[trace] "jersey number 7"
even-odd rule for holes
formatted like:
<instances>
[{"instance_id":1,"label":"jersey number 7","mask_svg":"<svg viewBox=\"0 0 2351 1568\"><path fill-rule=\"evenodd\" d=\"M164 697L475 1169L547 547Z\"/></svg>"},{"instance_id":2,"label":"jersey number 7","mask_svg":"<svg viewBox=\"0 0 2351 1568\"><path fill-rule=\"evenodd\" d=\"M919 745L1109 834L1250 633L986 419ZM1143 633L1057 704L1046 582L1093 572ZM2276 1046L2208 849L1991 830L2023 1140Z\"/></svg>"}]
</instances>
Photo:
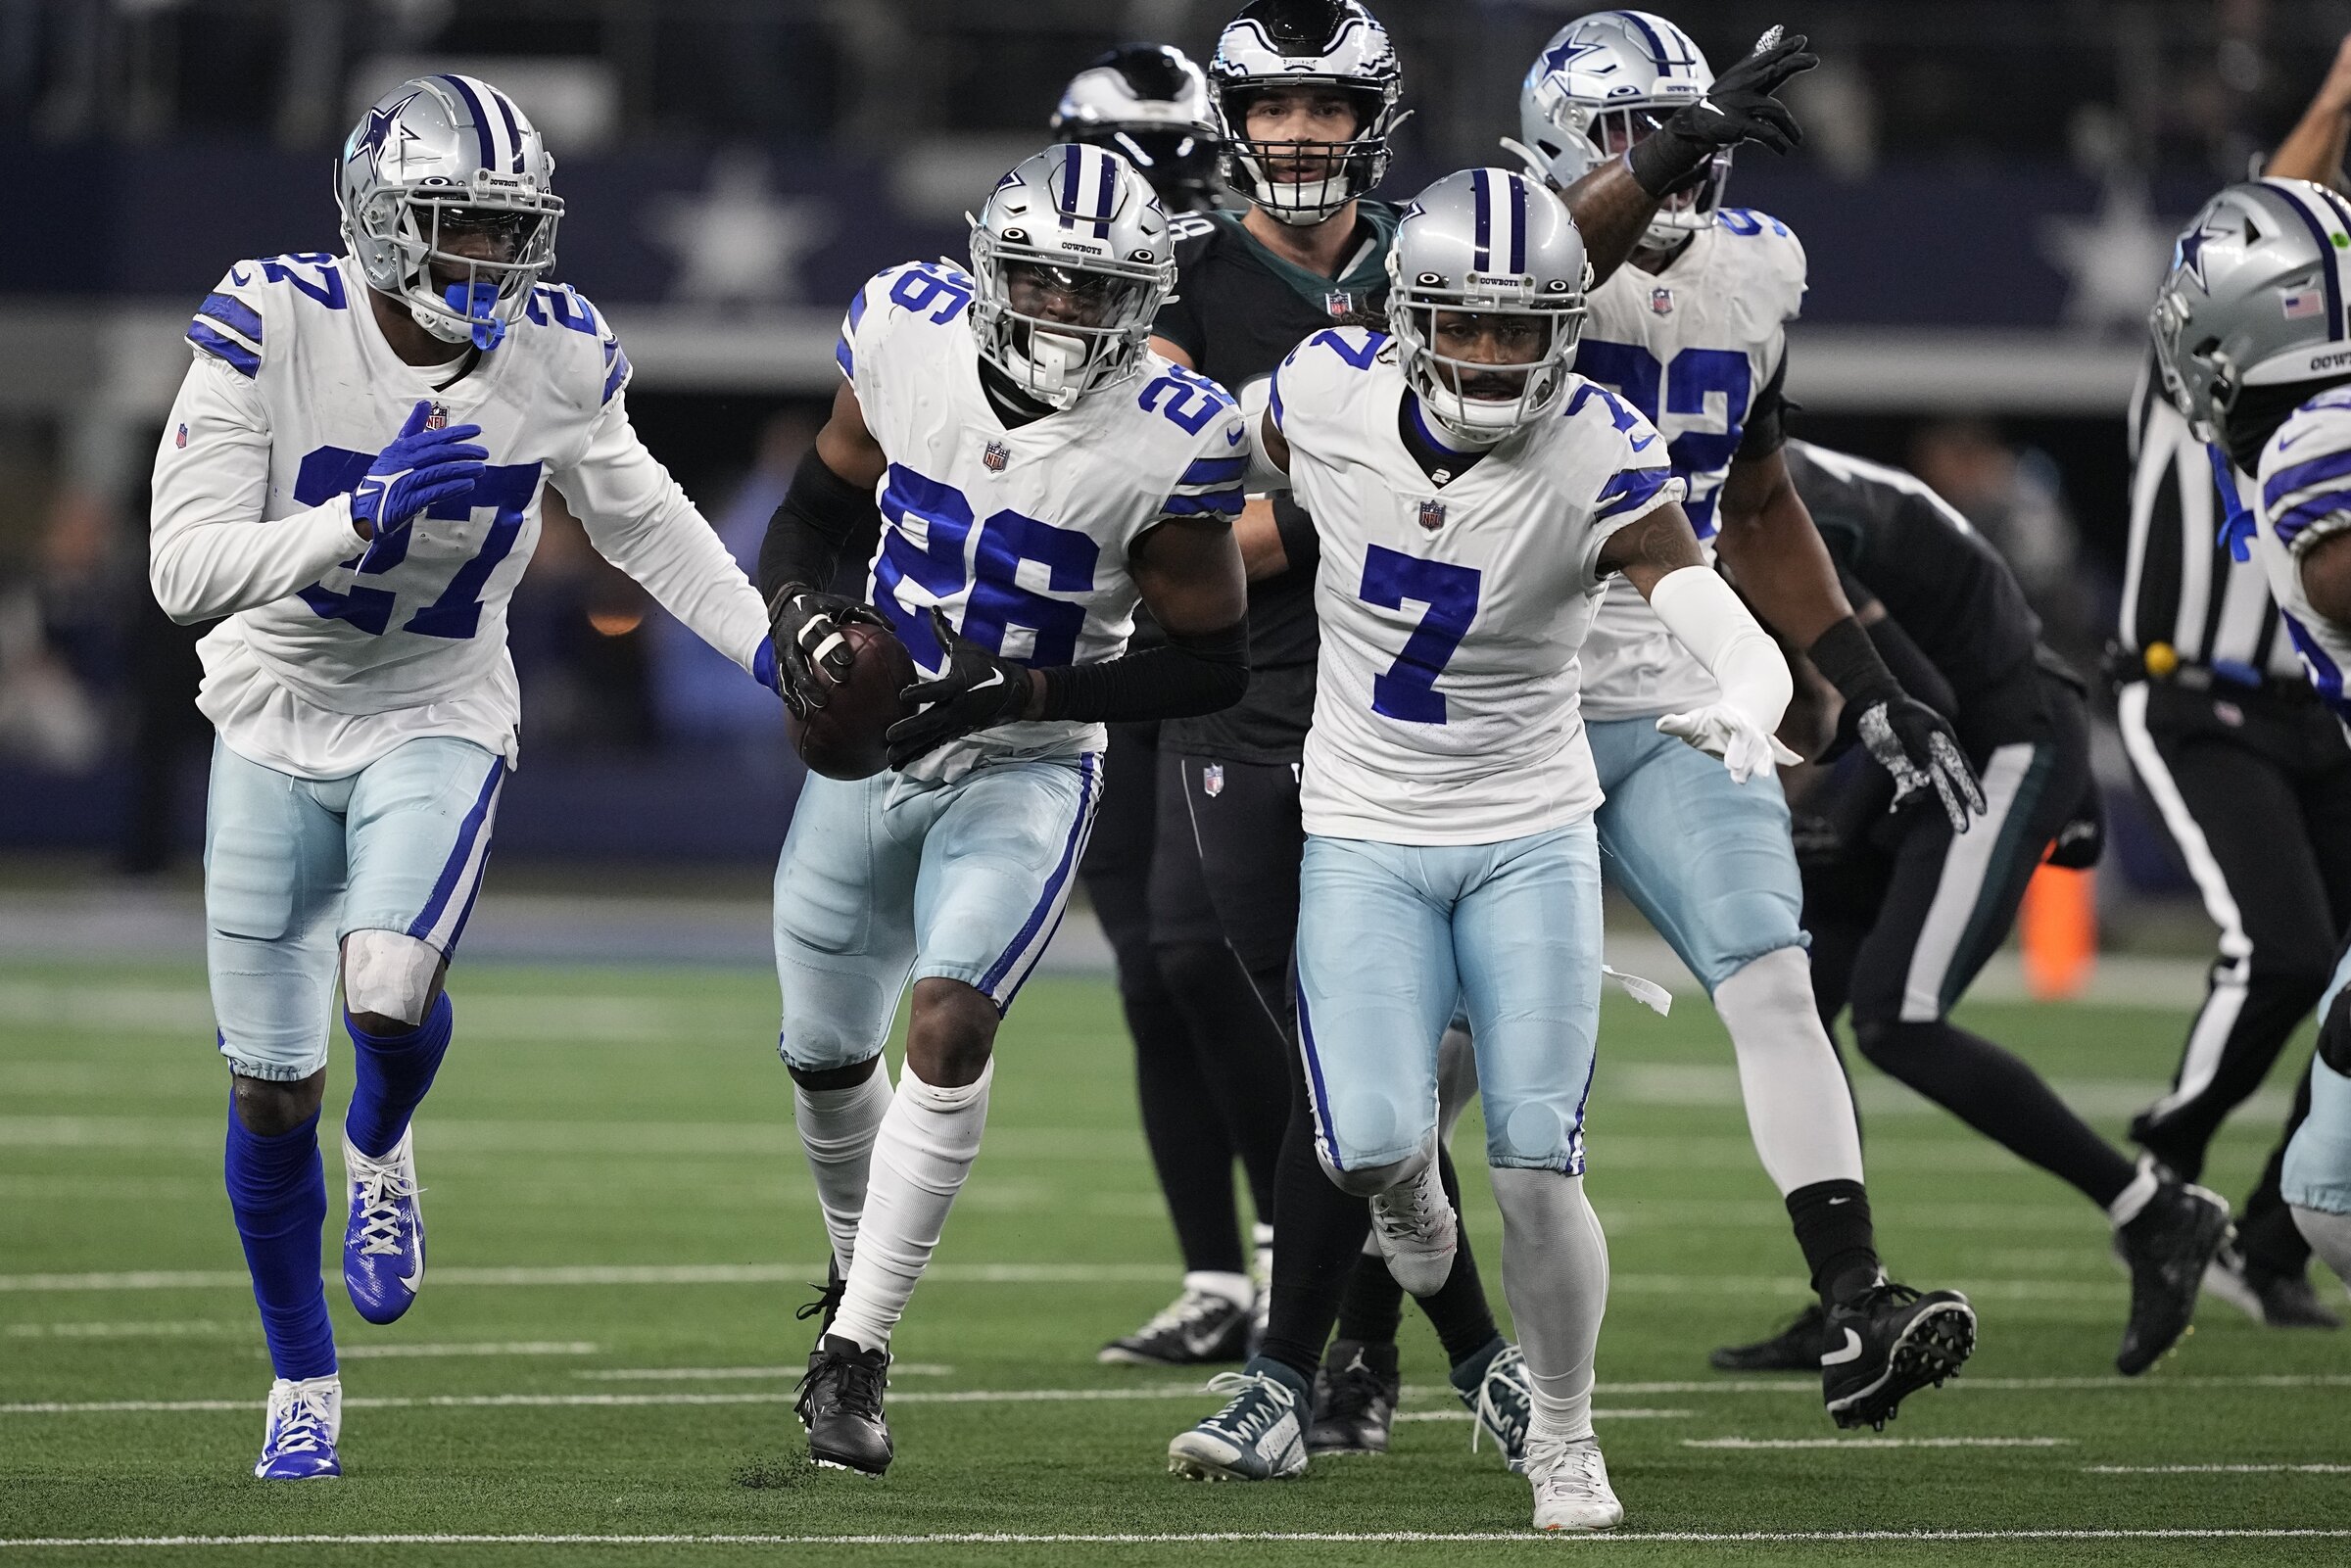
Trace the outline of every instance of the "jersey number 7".
<instances>
[{"instance_id":1,"label":"jersey number 7","mask_svg":"<svg viewBox=\"0 0 2351 1568\"><path fill-rule=\"evenodd\" d=\"M1433 686L1471 627L1480 594L1481 575L1475 568L1413 557L1375 544L1367 546L1361 598L1375 607L1400 611L1408 599L1426 605L1422 620L1407 640L1391 669L1373 678L1373 708L1376 713L1405 722L1442 725L1447 722L1447 700Z\"/></svg>"}]
</instances>

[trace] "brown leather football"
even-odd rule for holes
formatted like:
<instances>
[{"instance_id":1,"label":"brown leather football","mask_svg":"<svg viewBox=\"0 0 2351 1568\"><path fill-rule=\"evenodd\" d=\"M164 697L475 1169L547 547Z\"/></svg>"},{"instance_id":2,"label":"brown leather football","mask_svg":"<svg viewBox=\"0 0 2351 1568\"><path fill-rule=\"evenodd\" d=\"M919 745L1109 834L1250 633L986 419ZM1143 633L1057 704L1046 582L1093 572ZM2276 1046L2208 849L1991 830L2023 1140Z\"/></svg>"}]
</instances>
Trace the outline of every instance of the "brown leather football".
<instances>
[{"instance_id":1,"label":"brown leather football","mask_svg":"<svg viewBox=\"0 0 2351 1568\"><path fill-rule=\"evenodd\" d=\"M829 688L827 705L812 712L806 722L787 713L787 733L796 752L811 771L831 779L852 781L869 778L888 766L887 731L906 713L897 693L918 678L910 655L891 631L863 622L850 622L842 631L853 651L847 679ZM820 665L819 680L826 679Z\"/></svg>"}]
</instances>

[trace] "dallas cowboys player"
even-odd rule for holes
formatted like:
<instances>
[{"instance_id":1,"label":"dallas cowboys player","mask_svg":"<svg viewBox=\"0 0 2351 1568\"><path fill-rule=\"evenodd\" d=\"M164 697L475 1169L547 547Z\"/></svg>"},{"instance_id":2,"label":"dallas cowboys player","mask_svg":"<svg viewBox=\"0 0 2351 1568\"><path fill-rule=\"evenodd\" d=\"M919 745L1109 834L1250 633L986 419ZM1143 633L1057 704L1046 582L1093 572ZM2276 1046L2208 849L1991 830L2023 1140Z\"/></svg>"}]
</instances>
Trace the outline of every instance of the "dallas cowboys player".
<instances>
[{"instance_id":1,"label":"dallas cowboys player","mask_svg":"<svg viewBox=\"0 0 2351 1568\"><path fill-rule=\"evenodd\" d=\"M344 1127L350 1202L343 1275L356 1309L379 1324L406 1311L424 1274L424 1247L409 1121L450 1043L454 1012L442 981L478 893L503 779L517 760L518 690L504 640L507 602L537 541L543 480L558 487L600 549L712 645L764 676L773 669L761 602L710 529L632 431L625 405L628 358L596 309L566 286L545 284L561 209L541 136L505 93L467 75L407 80L372 107L344 146L336 177L347 255L300 254L237 262L205 300L187 333L195 353L154 467L151 581L161 604L179 622L226 617L200 644L206 671L198 704L216 726L206 847L208 954L219 1047L233 1071L224 1172L275 1371L258 1477L292 1480L339 1474L340 1384L316 1251L327 1201L317 1142L331 1002L340 977L357 1076Z\"/></svg>"},{"instance_id":2,"label":"dallas cowboys player","mask_svg":"<svg viewBox=\"0 0 2351 1568\"><path fill-rule=\"evenodd\" d=\"M1390 334L1329 328L1302 343L1277 370L1261 437L1268 460L1288 471L1320 535L1320 676L1304 767L1305 852L1298 955L1300 1020L1322 1164L1334 1183L1368 1198L1391 1267L1440 1276L1455 1242L1451 1211L1435 1177L1437 1043L1459 1003L1474 1039L1495 1194L1504 1215L1504 1275L1534 1395L1525 1460L1539 1529L1597 1531L1622 1521L1591 1426L1592 1361L1607 1286L1606 1245L1583 1190L1582 1110L1592 1074L1601 974L1599 852L1591 818L1601 795L1577 706L1577 652L1607 575L1623 573L1719 680L1719 691L1655 728L1715 753L1736 788L1768 782L1791 677L1777 649L1704 559L1678 502L1683 490L1655 428L1615 397L1568 369L1584 309L1585 249L1563 205L1526 174L1479 168L1444 178L1407 208L1391 257ZM1295 1394L1281 1379L1228 1375L1234 1404L1172 1446L1174 1466L1211 1475L1256 1453L1278 1473L1303 1468Z\"/></svg>"},{"instance_id":3,"label":"dallas cowboys player","mask_svg":"<svg viewBox=\"0 0 2351 1568\"><path fill-rule=\"evenodd\" d=\"M1708 989L1733 1040L1756 1149L1785 1200L1837 1345L1823 1360L1818 1319L1809 1319L1803 1359L1823 1372L1826 1406L1840 1425L1882 1424L1909 1392L1951 1373L1973 1348L1974 1312L1957 1293L1917 1294L1886 1282L1877 1255L1849 1089L1813 1004L1787 808L1775 782L1734 790L1719 770L1657 736L1656 717L1703 701L1712 683L1625 584L1610 585L1585 647L1584 709L1604 790L1597 830L1615 879ZM1958 827L1979 804L1973 776L1942 718L1904 693L1854 618L1780 457L1785 321L1795 315L1805 284L1802 248L1774 218L1718 207L1730 152L1711 154L1663 202L1627 265L1594 288L1577 371L1614 390L1663 431L1697 537L1720 548L1752 602L1840 684L1875 756L1912 796L1932 784ZM1677 156L1670 118L1705 97L1715 78L1687 33L1650 13L1615 10L1562 27L1531 67L1520 99L1524 153L1563 185L1597 164Z\"/></svg>"},{"instance_id":4,"label":"dallas cowboys player","mask_svg":"<svg viewBox=\"0 0 2351 1568\"><path fill-rule=\"evenodd\" d=\"M1248 686L1242 568L1227 520L1242 504L1244 423L1219 385L1147 352L1149 324L1175 280L1170 227L1146 180L1127 160L1097 147L1060 145L1030 158L1001 180L972 227L972 272L919 262L881 272L850 303L838 353L846 380L762 547L789 702L824 699L810 661L845 671L842 619L877 616L895 630L928 677L903 693L920 710L891 729L890 768L861 784L810 778L797 806L777 877L776 940L784 1012L781 1042L840 1280L827 1291L799 1408L817 1461L880 1474L893 1458L883 1407L890 1338L979 1148L999 1022L1057 927L1099 795L1103 723L1207 712L1232 703ZM884 522L867 609L817 590L877 493ZM902 1073L894 1095L880 1053L910 976L913 1006ZM1138 598L1167 635L1163 645L1122 656Z\"/></svg>"},{"instance_id":5,"label":"dallas cowboys player","mask_svg":"<svg viewBox=\"0 0 2351 1568\"><path fill-rule=\"evenodd\" d=\"M2273 177L2231 187L2209 201L2182 236L2150 321L2167 389L2200 438L2218 443L2235 468L2256 474L2260 500L2255 516L2232 510L2227 535L2241 559L2248 544L2261 562L2313 689L2351 732L2351 699L2343 674L2351 665L2351 316L2347 316L2345 250L2351 250L2351 204L2327 186ZM2327 1265L2351 1284L2351 950L2346 950L2319 1006L2320 1039L2311 1069L2310 1113L2287 1146L2280 1188L2298 1226ZM2225 482L2219 492L2233 501L2237 487Z\"/></svg>"}]
</instances>

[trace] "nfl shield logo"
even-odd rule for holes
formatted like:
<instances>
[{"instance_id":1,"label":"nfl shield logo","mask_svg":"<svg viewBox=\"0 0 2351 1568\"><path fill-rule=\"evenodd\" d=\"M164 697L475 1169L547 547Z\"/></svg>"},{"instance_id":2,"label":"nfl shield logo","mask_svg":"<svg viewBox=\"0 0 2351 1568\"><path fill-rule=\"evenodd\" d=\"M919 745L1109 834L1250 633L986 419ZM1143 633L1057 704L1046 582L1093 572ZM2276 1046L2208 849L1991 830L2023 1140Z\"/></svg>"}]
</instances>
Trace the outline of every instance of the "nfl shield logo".
<instances>
[{"instance_id":1,"label":"nfl shield logo","mask_svg":"<svg viewBox=\"0 0 2351 1568\"><path fill-rule=\"evenodd\" d=\"M188 429L184 422L177 426L175 441L175 448L184 450L188 444Z\"/></svg>"},{"instance_id":2,"label":"nfl shield logo","mask_svg":"<svg viewBox=\"0 0 2351 1568\"><path fill-rule=\"evenodd\" d=\"M1224 784L1224 774L1222 764L1211 763L1204 765L1202 775L1202 787L1205 794L1212 798L1221 794Z\"/></svg>"},{"instance_id":3,"label":"nfl shield logo","mask_svg":"<svg viewBox=\"0 0 2351 1568\"><path fill-rule=\"evenodd\" d=\"M1669 287L1659 286L1651 290L1650 305L1653 312L1661 316L1670 314L1674 308L1673 290Z\"/></svg>"},{"instance_id":4,"label":"nfl shield logo","mask_svg":"<svg viewBox=\"0 0 2351 1568\"><path fill-rule=\"evenodd\" d=\"M1443 526L1446 516L1446 504L1440 500L1431 499L1420 501L1418 508L1418 523L1425 531L1434 532Z\"/></svg>"},{"instance_id":5,"label":"nfl shield logo","mask_svg":"<svg viewBox=\"0 0 2351 1568\"><path fill-rule=\"evenodd\" d=\"M1006 467L1009 459L1009 449L1005 444L992 440L986 443L983 455L983 463L989 471L1001 473Z\"/></svg>"},{"instance_id":6,"label":"nfl shield logo","mask_svg":"<svg viewBox=\"0 0 2351 1568\"><path fill-rule=\"evenodd\" d=\"M448 410L445 404L435 401L432 404L423 428L428 431L434 431L445 429L449 422Z\"/></svg>"},{"instance_id":7,"label":"nfl shield logo","mask_svg":"<svg viewBox=\"0 0 2351 1568\"><path fill-rule=\"evenodd\" d=\"M1334 318L1342 317L1355 309L1355 301L1351 292L1334 290L1325 293L1324 303L1327 313Z\"/></svg>"}]
</instances>

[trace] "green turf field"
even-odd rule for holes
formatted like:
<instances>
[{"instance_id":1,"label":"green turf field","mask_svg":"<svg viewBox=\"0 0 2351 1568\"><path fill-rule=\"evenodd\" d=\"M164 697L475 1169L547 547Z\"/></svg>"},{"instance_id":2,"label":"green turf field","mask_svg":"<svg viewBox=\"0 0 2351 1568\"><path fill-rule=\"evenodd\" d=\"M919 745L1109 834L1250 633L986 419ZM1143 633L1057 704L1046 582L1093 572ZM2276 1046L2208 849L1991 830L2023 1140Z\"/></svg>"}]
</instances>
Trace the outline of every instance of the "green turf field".
<instances>
[{"instance_id":1,"label":"green turf field","mask_svg":"<svg viewBox=\"0 0 2351 1568\"><path fill-rule=\"evenodd\" d=\"M773 979L752 971L471 969L457 984L458 1039L418 1127L433 1269L419 1306L389 1330L359 1324L329 1280L345 1359L344 1480L269 1487L249 1478L268 1373L217 1175L225 1075L214 1055L199 967L0 966L0 1563L951 1563L1519 1561L1550 1550L1601 1550L1608 1562L2351 1562L2351 1335L2268 1333L2208 1299L2193 1338L2144 1380L2110 1376L2126 1291L2098 1215L2069 1190L1861 1072L1876 1204L1889 1261L1912 1283L1966 1287L1983 1313L1982 1351L1959 1384L1915 1398L1882 1439L1837 1435L1808 1385L1714 1377L1705 1348L1767 1328L1799 1302L1798 1260L1777 1201L1751 1156L1719 1025L1689 996L1665 1022L1611 998L1590 1115L1591 1189L1610 1233L1615 1274L1596 1413L1633 1540L1455 1544L1367 1538L1523 1532L1529 1495L1469 1438L1425 1324L1407 1317L1405 1417L1387 1457L1322 1463L1298 1483L1203 1488L1164 1474L1167 1438L1214 1405L1178 1374L1097 1366L1093 1352L1173 1295L1176 1255L1135 1127L1128 1050L1107 981L1036 980L1005 1028L987 1146L899 1337L890 1414L901 1457L882 1483L806 1469L790 1403L807 1334L791 1316L824 1253L774 1045ZM2184 1020L2169 1011L1979 1007L1971 1021L2024 1050L2114 1132L2170 1069ZM2210 1179L2241 1196L2275 1123L2225 1134ZM1499 1307L1497 1221L1479 1184L1469 1224ZM425 1537L421 1541L164 1545L163 1537ZM26 1538L107 1539L113 1545L11 1545ZM340 1038L331 1107L349 1084Z\"/></svg>"}]
</instances>

